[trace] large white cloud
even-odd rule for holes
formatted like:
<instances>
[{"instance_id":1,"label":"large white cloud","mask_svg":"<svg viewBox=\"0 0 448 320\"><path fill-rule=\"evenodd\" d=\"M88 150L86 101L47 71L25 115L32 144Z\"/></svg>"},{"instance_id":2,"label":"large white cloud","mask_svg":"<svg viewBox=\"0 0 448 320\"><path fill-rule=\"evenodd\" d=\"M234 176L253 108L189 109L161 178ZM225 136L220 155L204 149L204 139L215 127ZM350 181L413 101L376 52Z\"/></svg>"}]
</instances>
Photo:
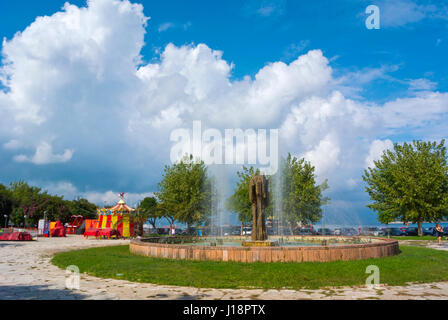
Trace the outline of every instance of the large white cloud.
<instances>
[{"instance_id":1,"label":"large white cloud","mask_svg":"<svg viewBox=\"0 0 448 320\"><path fill-rule=\"evenodd\" d=\"M127 102L132 100L140 82L135 74L136 66L140 61L140 51L144 43L145 26L147 19L143 14L143 6L124 1L93 0L88 2L88 7L82 9L66 3L63 10L50 17L40 17L23 31L18 33L9 41L4 40L2 49L3 65L0 72L3 76L3 84L9 90L0 93L0 111L3 121L1 136L13 138L38 156L42 149L42 141L53 141L54 147L63 152L67 149L83 150L87 148L96 149L101 145L109 147L121 142L118 127L126 128L128 120L121 115L127 112ZM18 158L24 159L33 157L29 154ZM65 159L70 158L67 153Z\"/></svg>"},{"instance_id":2,"label":"large white cloud","mask_svg":"<svg viewBox=\"0 0 448 320\"><path fill-rule=\"evenodd\" d=\"M375 166L374 161L376 161L380 159L384 152L385 151L393 148L393 144L391 140L387 139L383 141L381 140L374 140L371 145L370 148L369 153L365 160L365 164L367 168L370 167L374 168L373 167Z\"/></svg>"},{"instance_id":3,"label":"large white cloud","mask_svg":"<svg viewBox=\"0 0 448 320\"><path fill-rule=\"evenodd\" d=\"M0 78L6 89L0 92L0 144L12 163L19 161L15 164L20 176L21 166L45 165L55 162L67 169L57 178L61 181L71 180L70 175L85 174L84 183L78 181L75 188L97 200L109 190L145 187L134 194L154 191L161 169L169 160L171 145L169 139L172 130L181 127L191 128L193 120L202 120L203 126L210 128L280 128L282 151L305 157L315 165L320 178L330 178L330 186L337 191L354 188L366 164L366 158L372 155L371 143L392 134L422 135L423 130L442 123L448 112L448 93L431 91L435 86L418 86L424 90L410 90L408 96L381 104L359 99L359 78L366 83L376 76L343 76L336 79L329 61L320 50L312 50L288 64L279 61L267 64L254 76L232 81L233 64L223 59L223 53L204 44L180 46L167 45L157 63L143 64L140 54L143 47L147 21L142 6L125 0L89 0L87 7L80 8L66 3L62 11L47 17L39 17L28 28L3 42ZM100 191L90 189L99 181L113 181L114 186L104 185Z\"/></svg>"},{"instance_id":4,"label":"large white cloud","mask_svg":"<svg viewBox=\"0 0 448 320\"><path fill-rule=\"evenodd\" d=\"M213 50L204 44L193 46L176 47L170 43L166 48L161 57L161 62L157 64L152 64L139 68L138 73L139 77L145 84L144 94L146 99L139 107L139 119L146 118L152 116L158 126L161 122L167 125L173 124L178 125L180 115L184 119L206 119L210 125L221 127L250 126L267 126L272 123L278 123L281 118L282 112L287 110L290 104L312 94L326 90L326 86L331 78L331 69L328 65L328 61L319 50L310 51L288 65L282 62L277 62L269 64L263 68L255 75L255 79L246 78L241 81L230 81L232 66L222 59L222 52ZM164 116L163 111L171 111L170 117ZM164 123L163 119L169 122Z\"/></svg>"}]
</instances>

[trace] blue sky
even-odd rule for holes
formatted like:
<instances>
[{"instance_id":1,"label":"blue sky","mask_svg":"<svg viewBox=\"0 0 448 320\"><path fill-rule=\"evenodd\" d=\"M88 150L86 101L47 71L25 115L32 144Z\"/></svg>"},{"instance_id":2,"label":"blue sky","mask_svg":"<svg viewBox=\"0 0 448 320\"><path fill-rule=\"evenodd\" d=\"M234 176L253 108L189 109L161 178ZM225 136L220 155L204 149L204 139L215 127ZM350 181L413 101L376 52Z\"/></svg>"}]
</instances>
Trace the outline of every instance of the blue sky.
<instances>
[{"instance_id":1,"label":"blue sky","mask_svg":"<svg viewBox=\"0 0 448 320\"><path fill-rule=\"evenodd\" d=\"M361 175L367 165L393 143L417 139L440 139L446 137L448 105L448 65L445 60L448 52L448 1L389 0L375 1L352 0L326 1L257 0L237 1L131 1L95 0L89 1L70 1L71 6L63 8L65 1L48 0L41 2L27 0L22 2L4 1L0 2L0 35L6 39L1 46L0 83L1 146L1 183L22 178L70 198L81 194L98 203L109 201L119 192L127 191L132 202L156 190L163 166L169 163L169 132L178 127L191 128L191 120L201 120L213 128L281 128L283 150L306 158L315 164L320 179L329 178L329 195L334 201L327 211L335 219L372 223L376 217L364 207L368 200L363 191ZM381 25L379 30L367 30L365 8L372 3L380 8ZM233 167L229 170L230 182L235 180Z\"/></svg>"},{"instance_id":2,"label":"blue sky","mask_svg":"<svg viewBox=\"0 0 448 320\"><path fill-rule=\"evenodd\" d=\"M253 75L267 63L280 60L290 63L298 54L311 49L321 49L327 57L336 58L334 66L344 69L377 68L383 64L401 67L391 74L400 79L409 79L427 77L438 83L438 89L446 91L448 84L448 67L444 60L448 45L446 1L401 1L405 3L414 3L426 6L437 5L446 16L439 18L424 17L412 23L413 16L417 15L417 9L396 19L397 26L384 26L379 30L367 30L364 25L367 15L363 12L369 4L379 4L381 9L381 1L344 0L300 1L212 1L208 0L188 1L169 0L165 1L142 1L145 15L150 18L145 39L146 45L141 52L146 62L157 58L156 52L170 43L181 45L193 43L205 43L214 49L224 51L224 59L236 63L232 75L237 78L247 75ZM37 16L50 15L60 10L66 1L47 0L40 4L30 0L21 2L5 1L0 4L0 27L2 38L11 39L17 31L23 30L34 21ZM374 90L372 98L384 94L384 85L381 90ZM86 0L68 2L80 6L85 6ZM400 90L398 83L390 91L396 95L395 90ZM258 11L264 8L269 8L264 15ZM382 14L394 15L387 11Z\"/></svg>"}]
</instances>

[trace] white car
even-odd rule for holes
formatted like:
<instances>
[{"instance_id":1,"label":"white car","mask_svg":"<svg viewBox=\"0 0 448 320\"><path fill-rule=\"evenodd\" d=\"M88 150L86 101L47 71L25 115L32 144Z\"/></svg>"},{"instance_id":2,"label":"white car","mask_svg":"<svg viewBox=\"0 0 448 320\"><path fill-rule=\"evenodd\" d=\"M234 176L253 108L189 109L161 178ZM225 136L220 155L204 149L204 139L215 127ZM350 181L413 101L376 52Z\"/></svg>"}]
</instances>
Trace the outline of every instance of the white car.
<instances>
[{"instance_id":1,"label":"white car","mask_svg":"<svg viewBox=\"0 0 448 320\"><path fill-rule=\"evenodd\" d=\"M378 227L366 227L361 229L361 235L372 236L378 236L383 235L382 229L381 231Z\"/></svg>"},{"instance_id":2,"label":"white car","mask_svg":"<svg viewBox=\"0 0 448 320\"><path fill-rule=\"evenodd\" d=\"M244 227L242 233L242 235L251 235L252 231L252 228L248 227Z\"/></svg>"}]
</instances>

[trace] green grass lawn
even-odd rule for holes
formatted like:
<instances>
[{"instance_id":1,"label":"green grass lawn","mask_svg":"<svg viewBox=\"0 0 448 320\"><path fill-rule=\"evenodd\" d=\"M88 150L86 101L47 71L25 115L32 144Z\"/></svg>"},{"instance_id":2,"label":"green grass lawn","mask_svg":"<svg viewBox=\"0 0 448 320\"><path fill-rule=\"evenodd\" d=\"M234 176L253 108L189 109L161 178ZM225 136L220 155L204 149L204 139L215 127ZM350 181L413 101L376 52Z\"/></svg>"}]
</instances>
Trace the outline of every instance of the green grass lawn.
<instances>
[{"instance_id":1,"label":"green grass lawn","mask_svg":"<svg viewBox=\"0 0 448 320\"><path fill-rule=\"evenodd\" d=\"M401 253L396 256L379 259L372 259L356 261L339 261L323 263L247 263L175 260L144 257L130 254L128 246L115 246L112 247L93 248L60 253L55 255L52 260L54 264L62 268L72 265L77 265L81 271L94 276L105 278L125 279L130 281L169 285L188 286L204 288L286 288L297 289L306 288L313 289L322 287L352 285L363 285L368 275L365 271L368 265L377 265L380 270L380 283L392 285L402 285L408 282L431 282L448 280L448 252L410 246L400 246Z\"/></svg>"}]
</instances>

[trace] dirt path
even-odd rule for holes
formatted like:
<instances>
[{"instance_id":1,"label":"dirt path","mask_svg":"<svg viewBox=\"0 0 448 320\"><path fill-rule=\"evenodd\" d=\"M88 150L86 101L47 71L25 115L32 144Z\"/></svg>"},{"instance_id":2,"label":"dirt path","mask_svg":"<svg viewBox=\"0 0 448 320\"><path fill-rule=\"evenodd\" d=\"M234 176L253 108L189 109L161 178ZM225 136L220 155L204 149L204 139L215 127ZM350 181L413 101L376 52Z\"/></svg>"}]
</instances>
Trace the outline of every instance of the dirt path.
<instances>
[{"instance_id":1,"label":"dirt path","mask_svg":"<svg viewBox=\"0 0 448 320\"><path fill-rule=\"evenodd\" d=\"M256 289L252 290L240 289L205 289L134 283L128 281L111 279L100 279L82 274L80 281L80 290L69 290L65 288L67 275L65 271L58 268L50 263L51 257L55 252L99 246L105 246L127 244L127 240L86 240L80 236L69 236L65 238L46 238L33 242L0 242L0 299L183 299L270 299L386 299L448 299L448 282L409 285L396 287L390 286L380 286L375 289L371 289L364 287L345 287L322 290L268 290ZM448 250L448 246L439 249Z\"/></svg>"}]
</instances>

